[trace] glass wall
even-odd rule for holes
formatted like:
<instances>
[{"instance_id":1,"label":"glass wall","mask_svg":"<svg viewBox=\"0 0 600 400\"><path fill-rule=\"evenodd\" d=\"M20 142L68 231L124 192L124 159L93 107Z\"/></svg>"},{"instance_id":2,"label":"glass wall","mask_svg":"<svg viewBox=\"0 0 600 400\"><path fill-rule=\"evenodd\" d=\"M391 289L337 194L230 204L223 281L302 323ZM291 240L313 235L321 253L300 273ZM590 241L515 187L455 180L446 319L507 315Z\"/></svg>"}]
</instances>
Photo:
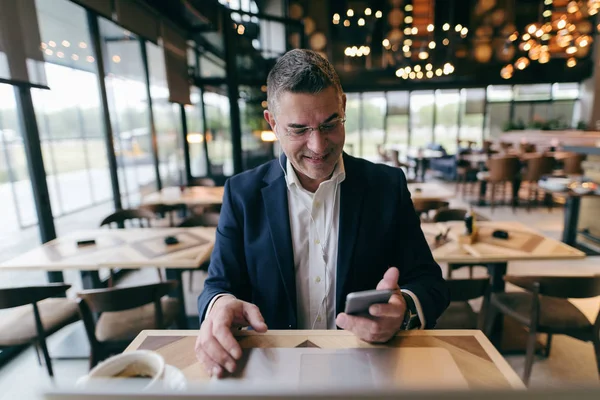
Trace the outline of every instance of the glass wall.
<instances>
[{"instance_id":1,"label":"glass wall","mask_svg":"<svg viewBox=\"0 0 600 400\"><path fill-rule=\"evenodd\" d=\"M477 88L473 89L465 89L461 90L461 103L459 120L460 122L459 139L464 140L470 140L479 143L482 141L485 116L486 93L484 88Z\"/></svg>"},{"instance_id":2,"label":"glass wall","mask_svg":"<svg viewBox=\"0 0 600 400\"><path fill-rule=\"evenodd\" d=\"M192 87L190 95L192 105L186 105L185 108L188 131L187 140L189 146L191 175L194 177L203 177L208 175L207 162L204 144L205 137L204 132L204 123L202 116L201 94L198 88Z\"/></svg>"},{"instance_id":3,"label":"glass wall","mask_svg":"<svg viewBox=\"0 0 600 400\"><path fill-rule=\"evenodd\" d=\"M181 124L181 112L179 104L169 103L169 90L167 85L163 49L152 43L146 42L147 55L150 78L150 89L152 100L153 115L156 132L160 175L163 187L183 185L185 177Z\"/></svg>"},{"instance_id":4,"label":"glass wall","mask_svg":"<svg viewBox=\"0 0 600 400\"><path fill-rule=\"evenodd\" d=\"M409 112L410 96L409 92L387 92L387 120L386 124L387 130L387 143L394 144L407 145L409 138Z\"/></svg>"},{"instance_id":5,"label":"glass wall","mask_svg":"<svg viewBox=\"0 0 600 400\"><path fill-rule=\"evenodd\" d=\"M363 93L362 100L363 126L362 127L363 143L361 156L366 159L374 161L379 159L378 145L383 145L385 140L385 128L384 130L386 111L387 107L385 93L381 92Z\"/></svg>"},{"instance_id":6,"label":"glass wall","mask_svg":"<svg viewBox=\"0 0 600 400\"><path fill-rule=\"evenodd\" d=\"M37 225L37 218L22 136L18 119L16 103L13 86L0 83L0 205L0 221L0 263L32 248L39 243ZM3 274L1 279L5 282L6 274Z\"/></svg>"},{"instance_id":7,"label":"glass wall","mask_svg":"<svg viewBox=\"0 0 600 400\"><path fill-rule=\"evenodd\" d=\"M90 39L85 9L65 0L36 0L42 41L46 46L46 56L45 70L50 90L32 89L32 96L37 120L53 214L55 218L79 211L87 215L83 210L106 204L109 210L111 206L112 194L104 134L105 130L101 113L96 63L90 51ZM80 217L81 224L72 229L95 227L98 221Z\"/></svg>"},{"instance_id":8,"label":"glass wall","mask_svg":"<svg viewBox=\"0 0 600 400\"><path fill-rule=\"evenodd\" d=\"M347 94L346 109L346 115L345 130L346 136L344 150L349 154L358 157L361 155L360 142L360 135L359 131L360 127L361 112L360 101L360 94L354 93Z\"/></svg>"},{"instance_id":9,"label":"glass wall","mask_svg":"<svg viewBox=\"0 0 600 400\"><path fill-rule=\"evenodd\" d=\"M444 147L447 152L452 154L456 152L457 146L456 140L458 136L459 126L460 90L437 90L435 93L435 113L434 142Z\"/></svg>"},{"instance_id":10,"label":"glass wall","mask_svg":"<svg viewBox=\"0 0 600 400\"><path fill-rule=\"evenodd\" d=\"M432 139L434 115L435 96L433 91L413 91L410 96L410 110L411 132L409 145L416 147L424 147L431 143Z\"/></svg>"},{"instance_id":11,"label":"glass wall","mask_svg":"<svg viewBox=\"0 0 600 400\"><path fill-rule=\"evenodd\" d=\"M215 91L205 91L203 98L205 106L206 120L207 129L206 136L209 157L211 165L211 173L214 175L222 175L229 176L233 175L233 164L231 140L229 99L226 96Z\"/></svg>"},{"instance_id":12,"label":"glass wall","mask_svg":"<svg viewBox=\"0 0 600 400\"><path fill-rule=\"evenodd\" d=\"M117 159L119 182L123 208L134 208L139 204L142 196L157 189L151 138L150 118L144 68L140 42L138 37L109 21L100 19L100 28L103 44L107 75L105 79L114 139L115 154Z\"/></svg>"}]
</instances>

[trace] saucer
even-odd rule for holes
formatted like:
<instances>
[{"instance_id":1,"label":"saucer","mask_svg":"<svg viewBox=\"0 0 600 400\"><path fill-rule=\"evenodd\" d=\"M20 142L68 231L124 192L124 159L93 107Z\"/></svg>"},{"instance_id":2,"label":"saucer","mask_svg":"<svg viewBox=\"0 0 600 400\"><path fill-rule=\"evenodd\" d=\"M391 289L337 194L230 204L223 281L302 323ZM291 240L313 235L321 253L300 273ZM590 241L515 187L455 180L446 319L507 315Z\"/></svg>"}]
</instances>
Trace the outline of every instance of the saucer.
<instances>
[{"instance_id":1,"label":"saucer","mask_svg":"<svg viewBox=\"0 0 600 400\"><path fill-rule=\"evenodd\" d=\"M175 391L181 391L186 390L187 386L186 379L182 371L172 365L166 364L165 369L163 380L163 384L165 389Z\"/></svg>"}]
</instances>

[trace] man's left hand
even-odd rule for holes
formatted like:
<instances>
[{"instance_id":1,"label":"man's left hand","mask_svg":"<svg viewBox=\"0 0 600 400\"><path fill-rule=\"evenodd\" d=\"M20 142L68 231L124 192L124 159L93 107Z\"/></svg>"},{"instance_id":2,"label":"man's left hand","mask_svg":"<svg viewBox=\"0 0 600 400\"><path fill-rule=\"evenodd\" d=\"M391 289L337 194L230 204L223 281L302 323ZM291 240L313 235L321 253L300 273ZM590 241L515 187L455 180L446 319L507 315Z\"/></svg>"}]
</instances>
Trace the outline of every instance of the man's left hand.
<instances>
[{"instance_id":1,"label":"man's left hand","mask_svg":"<svg viewBox=\"0 0 600 400\"><path fill-rule=\"evenodd\" d=\"M399 275L399 271L395 266L387 270L382 279L375 289L380 290L388 289L397 291L391 297L388 303L384 304L375 304L370 306L369 311L370 317L365 317L350 315L343 313L337 314L336 323L340 328L351 331L359 338L370 343L381 343L386 342L392 338L400 329L405 316L407 306L398 286Z\"/></svg>"}]
</instances>

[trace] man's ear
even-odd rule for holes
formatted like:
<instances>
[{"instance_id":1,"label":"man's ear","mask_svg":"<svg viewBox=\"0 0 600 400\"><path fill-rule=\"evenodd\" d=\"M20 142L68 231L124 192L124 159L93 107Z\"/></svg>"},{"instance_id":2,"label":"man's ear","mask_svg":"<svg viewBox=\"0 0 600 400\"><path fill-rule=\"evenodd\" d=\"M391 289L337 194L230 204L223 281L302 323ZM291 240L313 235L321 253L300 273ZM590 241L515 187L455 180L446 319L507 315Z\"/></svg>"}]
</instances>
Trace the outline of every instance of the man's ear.
<instances>
[{"instance_id":1,"label":"man's ear","mask_svg":"<svg viewBox=\"0 0 600 400\"><path fill-rule=\"evenodd\" d=\"M264 110L263 115L266 121L275 133L276 123L275 119L272 113L267 109L268 110Z\"/></svg>"},{"instance_id":2,"label":"man's ear","mask_svg":"<svg viewBox=\"0 0 600 400\"><path fill-rule=\"evenodd\" d=\"M344 114L344 118L346 114L346 107L347 97L345 93L342 93L342 105Z\"/></svg>"}]
</instances>

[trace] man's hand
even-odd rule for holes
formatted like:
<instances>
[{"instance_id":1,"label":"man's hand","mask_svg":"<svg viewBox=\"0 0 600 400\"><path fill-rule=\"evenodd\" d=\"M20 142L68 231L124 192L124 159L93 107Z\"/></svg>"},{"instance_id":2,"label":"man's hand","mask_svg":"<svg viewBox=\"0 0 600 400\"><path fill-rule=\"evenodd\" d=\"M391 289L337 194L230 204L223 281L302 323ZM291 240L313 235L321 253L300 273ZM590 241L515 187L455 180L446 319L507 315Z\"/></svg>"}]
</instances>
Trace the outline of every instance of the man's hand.
<instances>
[{"instance_id":1,"label":"man's hand","mask_svg":"<svg viewBox=\"0 0 600 400\"><path fill-rule=\"evenodd\" d=\"M388 304L375 304L370 306L369 311L370 317L363 317L350 315L343 313L337 314L336 323L340 328L351 331L359 338L370 343L381 343L386 342L392 338L400 329L405 316L407 305L398 287L399 271L395 266L387 270L383 278L378 284L376 288L378 290L389 289L398 291L391 296Z\"/></svg>"},{"instance_id":2,"label":"man's hand","mask_svg":"<svg viewBox=\"0 0 600 400\"><path fill-rule=\"evenodd\" d=\"M224 296L216 301L201 326L199 335L197 339L195 349L197 358L204 366L210 376L221 377L225 369L232 374L236 367L236 361L242 357L242 350L231 330L234 326L251 326L256 331L262 333L267 332L267 326L257 306L253 304L239 300L231 296Z\"/></svg>"}]
</instances>

